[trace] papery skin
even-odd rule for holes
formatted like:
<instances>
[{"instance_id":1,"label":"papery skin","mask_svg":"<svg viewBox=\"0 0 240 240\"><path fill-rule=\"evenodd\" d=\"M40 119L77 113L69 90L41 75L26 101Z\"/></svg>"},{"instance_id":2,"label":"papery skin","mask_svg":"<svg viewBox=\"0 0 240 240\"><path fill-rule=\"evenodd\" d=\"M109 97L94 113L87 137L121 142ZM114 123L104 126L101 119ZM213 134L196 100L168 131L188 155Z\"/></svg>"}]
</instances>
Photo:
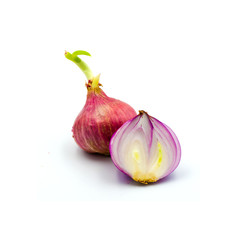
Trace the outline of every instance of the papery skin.
<instances>
[{"instance_id":1,"label":"papery skin","mask_svg":"<svg viewBox=\"0 0 240 240\"><path fill-rule=\"evenodd\" d=\"M102 154L109 155L109 143L112 136L126 121L133 118L136 114L135 110L129 105L121 101L107 96L102 89L98 87L93 89L89 86L87 95L87 99L84 107L77 117L75 121L72 129L73 133L73 137L78 145L84 150L91 153L98 153Z\"/></svg>"},{"instance_id":2,"label":"papery skin","mask_svg":"<svg viewBox=\"0 0 240 240\"><path fill-rule=\"evenodd\" d=\"M157 181L169 175L176 169L179 164L181 156L181 148L178 139L173 131L165 124L150 116L145 111L140 111L139 115L128 121L112 136L110 143L110 155L116 167L121 171L129 176L134 180L141 183L146 184Z\"/></svg>"}]
</instances>

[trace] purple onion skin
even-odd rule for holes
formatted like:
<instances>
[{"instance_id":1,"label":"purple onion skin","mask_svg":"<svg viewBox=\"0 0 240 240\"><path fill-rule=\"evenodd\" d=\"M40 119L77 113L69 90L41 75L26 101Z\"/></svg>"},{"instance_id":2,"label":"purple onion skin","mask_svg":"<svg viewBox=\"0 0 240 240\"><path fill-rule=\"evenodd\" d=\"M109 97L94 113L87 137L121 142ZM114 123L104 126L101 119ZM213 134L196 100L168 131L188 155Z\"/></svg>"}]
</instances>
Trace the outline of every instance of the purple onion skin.
<instances>
[{"instance_id":1,"label":"purple onion skin","mask_svg":"<svg viewBox=\"0 0 240 240\"><path fill-rule=\"evenodd\" d=\"M171 174L178 166L180 162L181 156L181 147L178 139L172 129L165 124L153 117L148 115L145 111L138 111L141 113L132 119L128 121L119 128L112 137L110 143L110 154L114 164L119 170L135 180L136 181L141 183L146 184L157 181ZM152 174L151 177L147 176L144 178L140 178L135 176L130 172L126 170L123 166L125 165L120 162L124 162L124 159L121 159L120 154L121 149L120 145L124 135L129 135L135 131L144 128L140 125L140 121L143 114L148 117L149 123L149 130L147 134L150 136L145 136L146 144L145 148L151 149L154 135L159 137L160 140L161 136L165 139L166 144L168 147L168 151L171 152L171 163L166 171L159 177L154 177Z\"/></svg>"},{"instance_id":2,"label":"purple onion skin","mask_svg":"<svg viewBox=\"0 0 240 240\"><path fill-rule=\"evenodd\" d=\"M84 107L77 117L75 121L72 129L73 137L80 148L88 152L93 153L101 153L99 154L109 155L109 146L110 140L113 134L128 120L133 118L136 114L135 110L129 105L119 100L109 97L105 94L103 90L98 87L93 89L90 87L88 87L87 99Z\"/></svg>"}]
</instances>

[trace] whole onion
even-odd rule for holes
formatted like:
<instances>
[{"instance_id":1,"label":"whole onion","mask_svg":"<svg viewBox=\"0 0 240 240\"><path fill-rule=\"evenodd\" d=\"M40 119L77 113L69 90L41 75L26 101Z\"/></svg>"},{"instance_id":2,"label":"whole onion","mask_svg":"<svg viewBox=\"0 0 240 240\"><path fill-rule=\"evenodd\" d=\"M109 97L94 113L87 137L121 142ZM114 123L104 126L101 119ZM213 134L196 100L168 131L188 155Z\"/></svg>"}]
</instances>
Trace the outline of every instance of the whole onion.
<instances>
[{"instance_id":1,"label":"whole onion","mask_svg":"<svg viewBox=\"0 0 240 240\"><path fill-rule=\"evenodd\" d=\"M65 57L73 62L83 71L87 78L88 82L86 83L87 91L87 97L85 105L77 117L75 121L72 129L73 133L73 137L78 145L84 150L88 152L104 154L109 156L109 143L112 136L126 121L133 118L136 114L135 110L129 105L121 101L107 96L100 87L99 78L100 74L94 77L90 69L85 62L82 61L77 55L86 55L91 56L88 52L80 50L81 51L76 51L72 54L66 51L65 52Z\"/></svg>"},{"instance_id":2,"label":"whole onion","mask_svg":"<svg viewBox=\"0 0 240 240\"><path fill-rule=\"evenodd\" d=\"M139 115L128 121L120 128L116 132L111 139L110 144L110 152L112 160L118 169L129 176L134 180L141 183L146 184L151 182L155 182L171 174L177 167L180 161L181 155L181 149L180 144L174 132L166 125L155 118L150 116L145 111L139 111Z\"/></svg>"}]
</instances>

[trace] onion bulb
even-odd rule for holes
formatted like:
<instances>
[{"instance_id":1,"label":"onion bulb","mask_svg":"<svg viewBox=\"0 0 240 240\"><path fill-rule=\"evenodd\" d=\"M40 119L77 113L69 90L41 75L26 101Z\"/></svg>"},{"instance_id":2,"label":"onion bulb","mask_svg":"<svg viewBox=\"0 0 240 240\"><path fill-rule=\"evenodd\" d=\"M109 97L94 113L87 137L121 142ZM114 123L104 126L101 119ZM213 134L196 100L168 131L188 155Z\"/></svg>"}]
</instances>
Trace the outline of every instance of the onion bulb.
<instances>
[{"instance_id":1,"label":"onion bulb","mask_svg":"<svg viewBox=\"0 0 240 240\"><path fill-rule=\"evenodd\" d=\"M119 100L112 98L108 97L100 87L99 76L101 75L93 76L92 72L86 63L81 60L77 55L84 55L91 56L88 52L80 50L73 53L72 54L66 51L65 52L65 57L75 63L83 72L87 78L87 83L85 84L87 88L87 97L85 105L77 117L75 121L72 129L73 137L80 148L88 152L109 155L109 146L110 140L113 134L127 121L137 115L134 109L129 105Z\"/></svg>"},{"instance_id":2,"label":"onion bulb","mask_svg":"<svg viewBox=\"0 0 240 240\"><path fill-rule=\"evenodd\" d=\"M112 160L118 169L129 176L134 180L141 183L146 184L157 181L171 174L177 167L180 161L181 155L181 148L178 139L173 131L166 125L155 118L150 116L144 111L139 111L139 115L128 121L118 129L111 139L110 144L110 152Z\"/></svg>"}]
</instances>

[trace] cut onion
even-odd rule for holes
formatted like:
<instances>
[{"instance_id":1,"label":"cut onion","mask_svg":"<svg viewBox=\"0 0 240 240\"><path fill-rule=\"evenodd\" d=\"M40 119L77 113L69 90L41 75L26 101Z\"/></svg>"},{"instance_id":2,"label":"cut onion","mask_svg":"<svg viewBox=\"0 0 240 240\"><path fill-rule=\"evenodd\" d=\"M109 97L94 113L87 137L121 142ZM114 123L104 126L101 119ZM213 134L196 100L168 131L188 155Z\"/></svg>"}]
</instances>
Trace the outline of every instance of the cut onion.
<instances>
[{"instance_id":1,"label":"cut onion","mask_svg":"<svg viewBox=\"0 0 240 240\"><path fill-rule=\"evenodd\" d=\"M173 131L166 125L155 118L151 117L145 111L139 111L139 115L128 121L121 127L116 132L111 139L110 144L110 151L111 157L116 167L136 181L145 184L155 182L171 174L177 167L180 161L181 155L181 148L178 139Z\"/></svg>"}]
</instances>

